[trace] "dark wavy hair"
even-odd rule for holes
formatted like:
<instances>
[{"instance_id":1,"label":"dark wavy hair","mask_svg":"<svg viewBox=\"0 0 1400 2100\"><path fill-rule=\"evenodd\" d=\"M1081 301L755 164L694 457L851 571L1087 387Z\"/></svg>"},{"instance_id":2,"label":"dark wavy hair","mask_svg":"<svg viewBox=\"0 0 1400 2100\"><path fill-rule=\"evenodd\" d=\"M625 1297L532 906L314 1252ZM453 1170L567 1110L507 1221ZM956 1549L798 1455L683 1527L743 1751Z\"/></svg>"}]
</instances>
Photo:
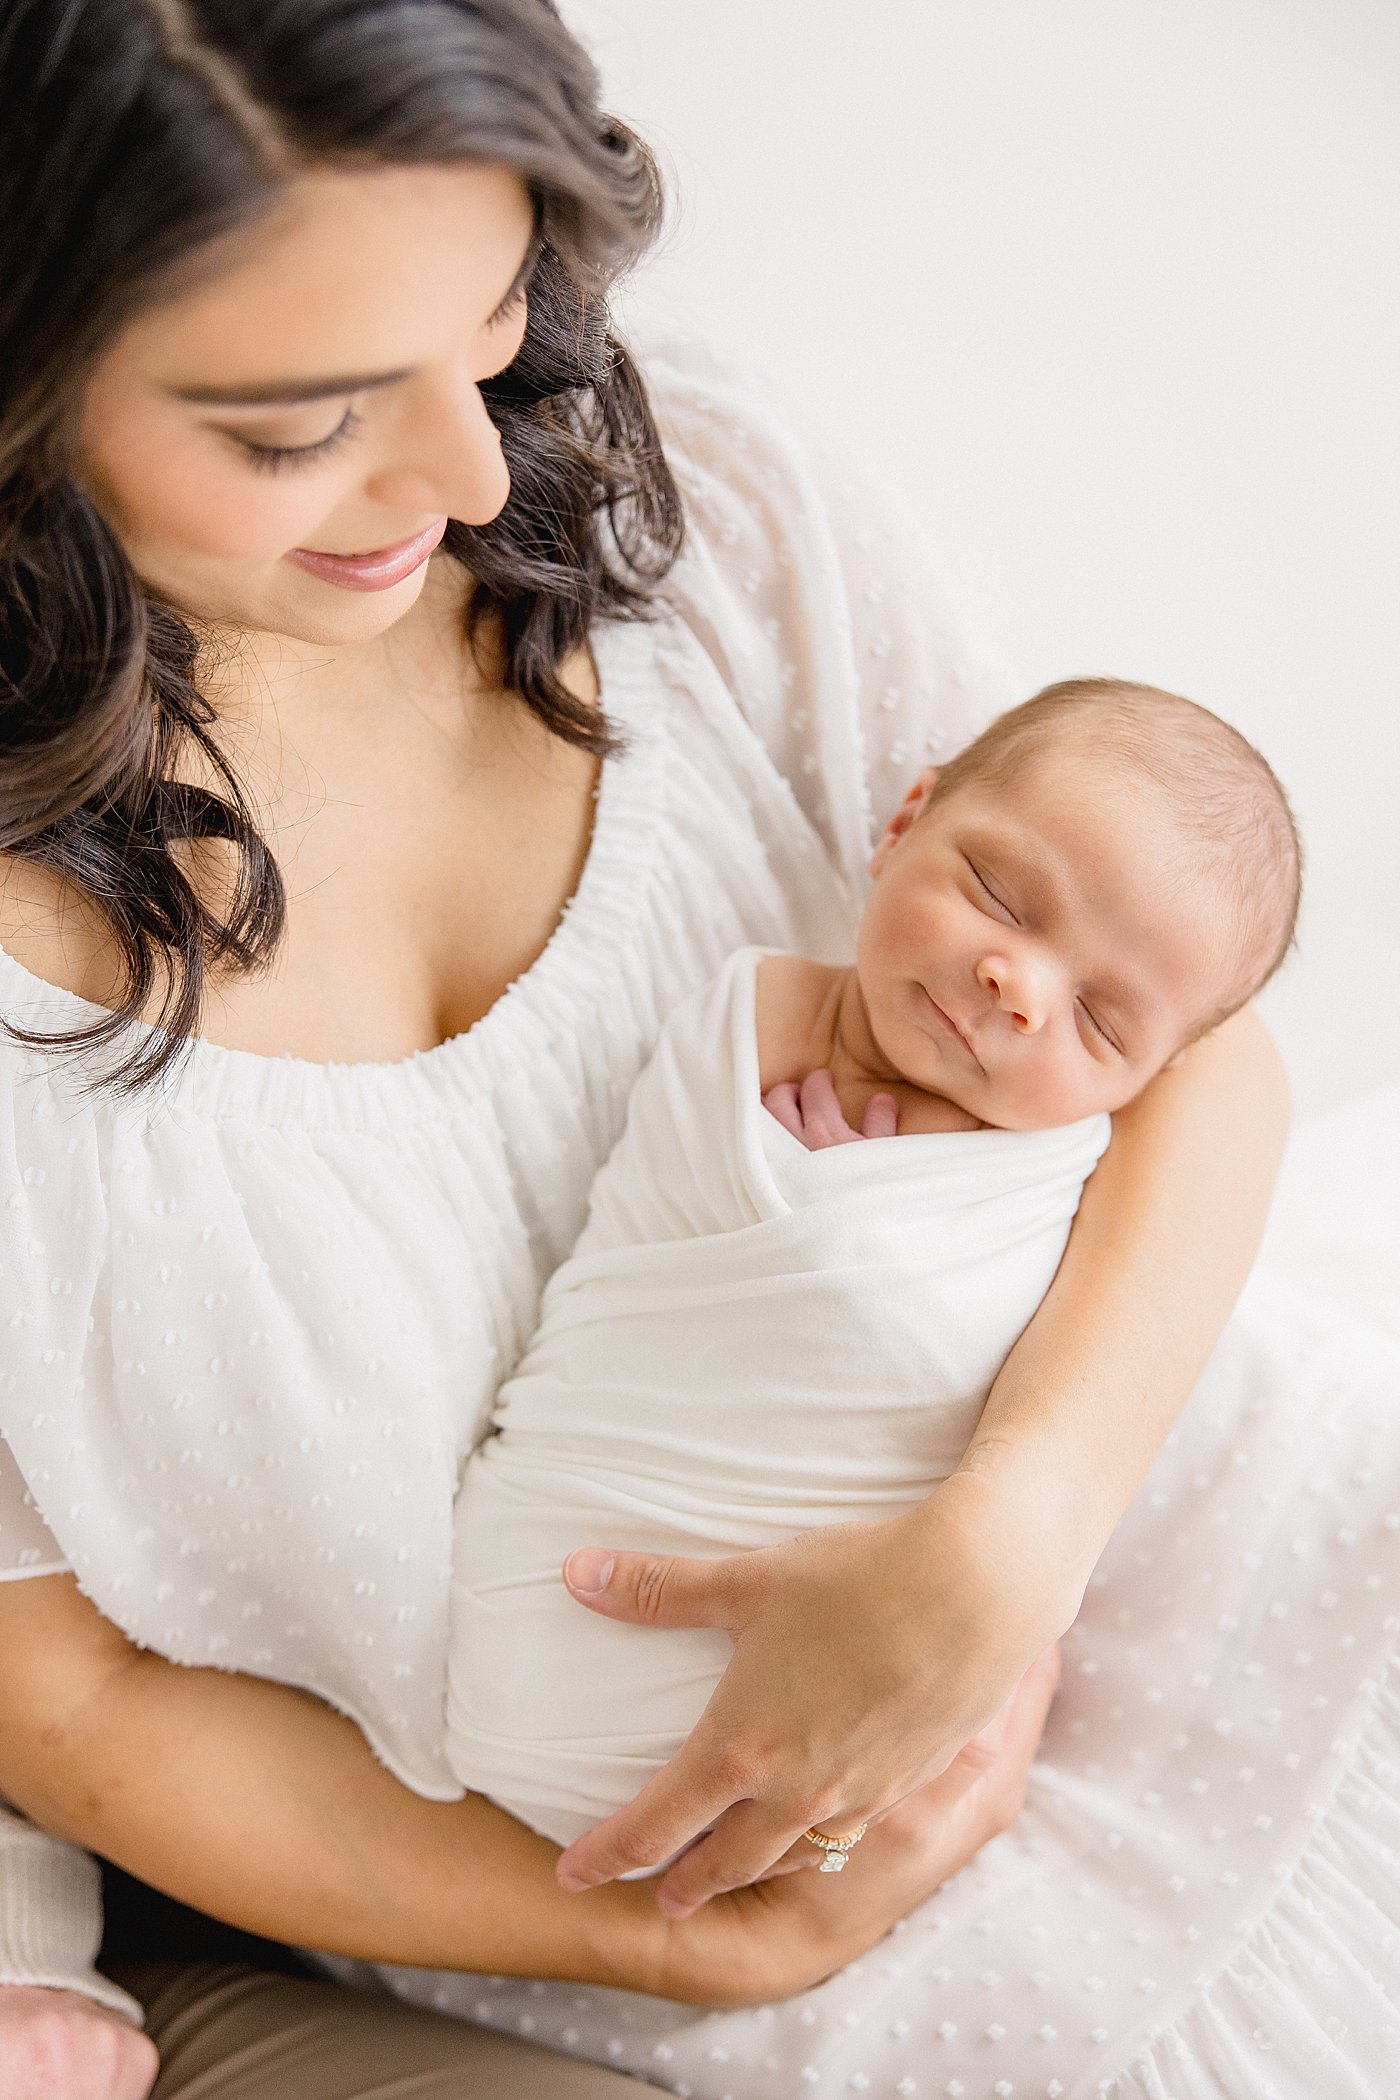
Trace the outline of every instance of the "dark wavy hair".
<instances>
[{"instance_id":1,"label":"dark wavy hair","mask_svg":"<svg viewBox=\"0 0 1400 2100\"><path fill-rule=\"evenodd\" d=\"M95 1024L52 1035L9 1029L22 1040L77 1052L112 1048L105 1077L132 1090L162 1075L195 1033L210 969L256 970L270 962L285 923L281 875L219 744L216 714L198 687L198 638L176 609L147 593L72 470L72 433L89 371L116 328L207 263L211 242L263 216L300 169L471 160L517 170L534 196L538 241L524 345L508 370L482 387L512 476L508 505L488 526L449 525L444 545L471 577L463 614L473 641L488 616L504 644L504 684L559 738L600 753L614 748L606 720L569 693L560 669L599 617L641 617L682 543L682 510L637 370L609 325L608 289L653 239L662 206L654 164L642 142L600 108L596 70L548 0L2 0L0 37L0 851L53 871L101 912L124 968L120 999ZM235 876L215 909L181 870L181 847L222 840L232 852ZM192 750L202 755L205 788L176 777ZM154 1008L158 1027L131 1039L131 1024Z\"/></svg>"}]
</instances>

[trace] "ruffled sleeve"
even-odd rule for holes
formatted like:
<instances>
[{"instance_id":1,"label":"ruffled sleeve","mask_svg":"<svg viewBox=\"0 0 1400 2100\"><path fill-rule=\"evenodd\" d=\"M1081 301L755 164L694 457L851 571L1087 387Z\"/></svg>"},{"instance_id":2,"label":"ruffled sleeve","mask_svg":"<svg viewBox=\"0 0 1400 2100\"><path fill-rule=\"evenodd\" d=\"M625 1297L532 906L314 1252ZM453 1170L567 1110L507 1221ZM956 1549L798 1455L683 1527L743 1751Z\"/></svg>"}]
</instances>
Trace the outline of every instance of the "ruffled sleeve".
<instances>
[{"instance_id":1,"label":"ruffled sleeve","mask_svg":"<svg viewBox=\"0 0 1400 2100\"><path fill-rule=\"evenodd\" d=\"M0 1986L19 1985L71 1990L89 1997L140 2026L143 2016L138 2004L98 1972L94 1966L102 1931L101 1875L94 1860L79 1849L36 1828L0 1800Z\"/></svg>"},{"instance_id":2,"label":"ruffled sleeve","mask_svg":"<svg viewBox=\"0 0 1400 2100\"><path fill-rule=\"evenodd\" d=\"M939 592L869 486L822 441L807 436L758 381L734 374L692 343L645 342L641 356L666 448L685 500L689 540L669 590L682 616L716 663L744 713L845 874L862 873L874 837L921 768L954 754L981 729L1009 698L961 639Z\"/></svg>"},{"instance_id":3,"label":"ruffled sleeve","mask_svg":"<svg viewBox=\"0 0 1400 2100\"><path fill-rule=\"evenodd\" d=\"M0 1984L73 1989L140 2023L140 2007L97 1972L93 1965L101 1932L100 1881L95 1863L84 1852L36 1828L0 1801ZM0 1583L66 1572L68 1563L28 1492L27 1484L4 1438L0 1435Z\"/></svg>"},{"instance_id":4,"label":"ruffled sleeve","mask_svg":"<svg viewBox=\"0 0 1400 2100\"><path fill-rule=\"evenodd\" d=\"M0 1583L65 1572L69 1565L49 1528L35 1506L24 1479L4 1437L0 1435Z\"/></svg>"}]
</instances>

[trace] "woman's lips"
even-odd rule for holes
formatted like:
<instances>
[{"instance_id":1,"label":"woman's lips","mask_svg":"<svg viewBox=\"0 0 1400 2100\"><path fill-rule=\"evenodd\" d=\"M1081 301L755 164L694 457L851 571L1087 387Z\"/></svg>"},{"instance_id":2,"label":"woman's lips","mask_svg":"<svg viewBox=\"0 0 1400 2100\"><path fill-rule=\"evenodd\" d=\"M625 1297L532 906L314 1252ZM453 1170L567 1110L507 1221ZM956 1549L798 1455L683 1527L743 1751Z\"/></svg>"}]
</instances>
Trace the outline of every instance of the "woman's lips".
<instances>
[{"instance_id":1,"label":"woman's lips","mask_svg":"<svg viewBox=\"0 0 1400 2100\"><path fill-rule=\"evenodd\" d=\"M445 515L410 540L359 555L341 555L303 548L294 549L285 558L324 580L341 588L363 591L383 590L398 583L418 569L436 549L444 535L449 521Z\"/></svg>"}]
</instances>

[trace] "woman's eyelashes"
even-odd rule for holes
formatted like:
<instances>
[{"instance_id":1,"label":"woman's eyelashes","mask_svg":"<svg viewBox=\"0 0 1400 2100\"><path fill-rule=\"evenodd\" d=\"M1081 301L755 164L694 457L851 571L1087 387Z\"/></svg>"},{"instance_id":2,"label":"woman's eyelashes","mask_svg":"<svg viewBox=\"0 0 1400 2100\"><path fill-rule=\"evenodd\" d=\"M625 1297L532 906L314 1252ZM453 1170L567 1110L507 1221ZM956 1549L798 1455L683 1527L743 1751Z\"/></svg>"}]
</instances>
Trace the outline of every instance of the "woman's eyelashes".
<instances>
[{"instance_id":1,"label":"woman's eyelashes","mask_svg":"<svg viewBox=\"0 0 1400 2100\"><path fill-rule=\"evenodd\" d=\"M505 322L518 314L526 299L527 287L526 282L521 282L507 296L496 310L488 319L485 325L488 330L503 326Z\"/></svg>"},{"instance_id":2,"label":"woman's eyelashes","mask_svg":"<svg viewBox=\"0 0 1400 2100\"><path fill-rule=\"evenodd\" d=\"M336 427L322 438L311 443L293 446L260 443L235 432L229 432L257 472L278 472L318 463L342 446L355 435L361 424L361 415L351 402ZM488 333L504 328L507 322L518 321L527 299L528 283L520 281L483 325ZM486 377L496 377L518 352L512 347L506 362Z\"/></svg>"},{"instance_id":3,"label":"woman's eyelashes","mask_svg":"<svg viewBox=\"0 0 1400 2100\"><path fill-rule=\"evenodd\" d=\"M281 446L260 444L236 434L238 442L248 456L250 464L258 471L276 472L316 462L326 457L350 439L359 428L361 417L351 404L333 430L324 437L310 444L295 446Z\"/></svg>"}]
</instances>

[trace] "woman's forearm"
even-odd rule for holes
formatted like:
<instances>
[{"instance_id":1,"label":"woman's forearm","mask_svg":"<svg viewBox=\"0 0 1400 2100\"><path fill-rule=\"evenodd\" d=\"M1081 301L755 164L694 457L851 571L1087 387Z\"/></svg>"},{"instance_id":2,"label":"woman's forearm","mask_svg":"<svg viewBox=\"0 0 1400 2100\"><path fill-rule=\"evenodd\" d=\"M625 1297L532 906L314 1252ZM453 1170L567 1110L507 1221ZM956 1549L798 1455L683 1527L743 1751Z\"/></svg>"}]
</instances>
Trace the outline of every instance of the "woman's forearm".
<instances>
[{"instance_id":1,"label":"woman's forearm","mask_svg":"<svg viewBox=\"0 0 1400 2100\"><path fill-rule=\"evenodd\" d=\"M649 1892L634 1884L568 1897L553 1880L556 1849L481 1798L434 1804L407 1790L378 1763L354 1725L305 1693L232 1673L181 1668L131 1648L64 1577L5 1586L6 1652L16 1660L0 1734L0 1790L44 1828L112 1859L167 1892L230 1922L281 1940L375 1960L646 1987L663 1974L665 1924Z\"/></svg>"},{"instance_id":2,"label":"woman's forearm","mask_svg":"<svg viewBox=\"0 0 1400 2100\"><path fill-rule=\"evenodd\" d=\"M729 1670L683 1750L641 1799L568 1848L562 1868L579 1887L688 1847L661 1885L673 1904L692 1906L761 1872L809 1822L840 1829L879 1815L948 1762L995 1715L1033 1659L1072 1624L1095 1562L1189 1392L1247 1273L1262 1231L1288 1116L1280 1061L1255 1015L1243 1013L1198 1045L1116 1118L1113 1142L1089 1185L1054 1286L999 1376L964 1461L914 1513L876 1525L819 1527L786 1544L715 1562L610 1553L606 1590L574 1593L611 1617L658 1624L724 1626L736 1643ZM724 1813L742 1799L743 1819Z\"/></svg>"},{"instance_id":3,"label":"woman's forearm","mask_svg":"<svg viewBox=\"0 0 1400 2100\"><path fill-rule=\"evenodd\" d=\"M1243 1285L1262 1235L1288 1125L1288 1090L1279 1055L1257 1015L1248 1008L1192 1048L1114 1120L1113 1141L1088 1185L1055 1283L999 1375L961 1469L1057 1525L1084 1579L1138 1488L1199 1374Z\"/></svg>"}]
</instances>

